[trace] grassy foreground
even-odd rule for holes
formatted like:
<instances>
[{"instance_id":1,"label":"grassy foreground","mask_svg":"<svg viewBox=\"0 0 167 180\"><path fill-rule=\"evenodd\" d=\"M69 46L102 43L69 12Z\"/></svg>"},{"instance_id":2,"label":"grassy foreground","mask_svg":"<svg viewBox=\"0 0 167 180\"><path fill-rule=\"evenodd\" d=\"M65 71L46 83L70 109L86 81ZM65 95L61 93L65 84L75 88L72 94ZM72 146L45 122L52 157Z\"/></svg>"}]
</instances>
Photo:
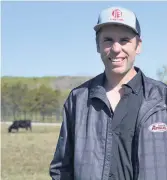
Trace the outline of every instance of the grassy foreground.
<instances>
[{"instance_id":1,"label":"grassy foreground","mask_svg":"<svg viewBox=\"0 0 167 180\"><path fill-rule=\"evenodd\" d=\"M20 129L18 133L8 133L7 131L8 125L1 125L1 179L4 180L50 180L49 171L49 165L53 157L53 153L54 153L60 128L55 126L32 126L32 132L24 130L25 129Z\"/></svg>"}]
</instances>

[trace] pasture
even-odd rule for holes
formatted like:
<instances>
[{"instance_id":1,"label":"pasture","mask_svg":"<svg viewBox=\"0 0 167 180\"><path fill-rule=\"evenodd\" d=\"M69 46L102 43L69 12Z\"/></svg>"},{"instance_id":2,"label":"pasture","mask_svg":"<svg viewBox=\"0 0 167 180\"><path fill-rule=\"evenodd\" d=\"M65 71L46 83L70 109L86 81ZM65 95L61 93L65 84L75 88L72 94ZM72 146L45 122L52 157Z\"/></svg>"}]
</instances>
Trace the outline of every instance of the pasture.
<instances>
[{"instance_id":1,"label":"pasture","mask_svg":"<svg viewBox=\"0 0 167 180\"><path fill-rule=\"evenodd\" d=\"M49 165L53 157L53 153L54 153L60 129L60 127L54 126L32 126L32 132L24 129L19 129L19 133L8 133L8 125L1 124L1 176L2 180L50 180L49 171Z\"/></svg>"}]
</instances>

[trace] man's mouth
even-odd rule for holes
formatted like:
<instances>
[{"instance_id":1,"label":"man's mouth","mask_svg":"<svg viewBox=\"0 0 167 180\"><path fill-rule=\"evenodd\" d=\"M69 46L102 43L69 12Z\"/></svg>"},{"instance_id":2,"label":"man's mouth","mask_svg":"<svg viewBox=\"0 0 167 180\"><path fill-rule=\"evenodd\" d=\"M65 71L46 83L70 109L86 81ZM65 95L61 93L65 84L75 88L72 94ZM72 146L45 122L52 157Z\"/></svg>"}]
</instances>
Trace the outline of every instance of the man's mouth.
<instances>
[{"instance_id":1,"label":"man's mouth","mask_svg":"<svg viewBox=\"0 0 167 180\"><path fill-rule=\"evenodd\" d=\"M107 58L112 62L122 62L125 58L124 57L114 58L109 58L111 57Z\"/></svg>"}]
</instances>

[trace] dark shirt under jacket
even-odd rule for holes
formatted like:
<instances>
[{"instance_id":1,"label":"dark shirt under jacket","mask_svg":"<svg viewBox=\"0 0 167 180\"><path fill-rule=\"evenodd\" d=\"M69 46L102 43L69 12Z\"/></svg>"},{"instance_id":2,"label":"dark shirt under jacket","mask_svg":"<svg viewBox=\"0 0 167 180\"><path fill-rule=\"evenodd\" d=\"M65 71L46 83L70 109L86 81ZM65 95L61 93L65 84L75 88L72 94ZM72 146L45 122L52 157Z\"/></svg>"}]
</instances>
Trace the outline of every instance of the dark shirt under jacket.
<instances>
[{"instance_id":1,"label":"dark shirt under jacket","mask_svg":"<svg viewBox=\"0 0 167 180\"><path fill-rule=\"evenodd\" d=\"M143 96L142 75L140 70L136 69L137 73L132 80L128 82L129 83L123 85L125 92L118 104L116 108L114 114L111 107L112 116L111 121L112 132L113 136L112 141L113 146L111 154L111 167L109 176L109 180L133 180L133 166L132 168L133 155L132 157L133 151L132 142L134 134L136 121L138 113L142 100Z\"/></svg>"}]
</instances>

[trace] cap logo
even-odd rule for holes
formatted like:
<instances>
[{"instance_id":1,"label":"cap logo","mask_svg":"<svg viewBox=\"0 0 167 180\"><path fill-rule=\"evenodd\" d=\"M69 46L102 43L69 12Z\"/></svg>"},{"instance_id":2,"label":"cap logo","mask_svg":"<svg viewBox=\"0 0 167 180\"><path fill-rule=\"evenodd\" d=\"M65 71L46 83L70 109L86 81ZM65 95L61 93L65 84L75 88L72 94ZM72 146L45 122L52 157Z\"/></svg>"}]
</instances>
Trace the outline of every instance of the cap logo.
<instances>
[{"instance_id":1,"label":"cap logo","mask_svg":"<svg viewBox=\"0 0 167 180\"><path fill-rule=\"evenodd\" d=\"M164 123L158 122L160 123L155 123L151 125L150 125L148 129L152 132L163 132L167 131L167 125Z\"/></svg>"},{"instance_id":2,"label":"cap logo","mask_svg":"<svg viewBox=\"0 0 167 180\"><path fill-rule=\"evenodd\" d=\"M118 9L116 9L112 12L112 16L115 18L120 18L122 16L122 12Z\"/></svg>"},{"instance_id":3,"label":"cap logo","mask_svg":"<svg viewBox=\"0 0 167 180\"><path fill-rule=\"evenodd\" d=\"M112 16L111 20L116 20L123 21L122 16L122 12L118 9L116 9L112 11Z\"/></svg>"}]
</instances>

